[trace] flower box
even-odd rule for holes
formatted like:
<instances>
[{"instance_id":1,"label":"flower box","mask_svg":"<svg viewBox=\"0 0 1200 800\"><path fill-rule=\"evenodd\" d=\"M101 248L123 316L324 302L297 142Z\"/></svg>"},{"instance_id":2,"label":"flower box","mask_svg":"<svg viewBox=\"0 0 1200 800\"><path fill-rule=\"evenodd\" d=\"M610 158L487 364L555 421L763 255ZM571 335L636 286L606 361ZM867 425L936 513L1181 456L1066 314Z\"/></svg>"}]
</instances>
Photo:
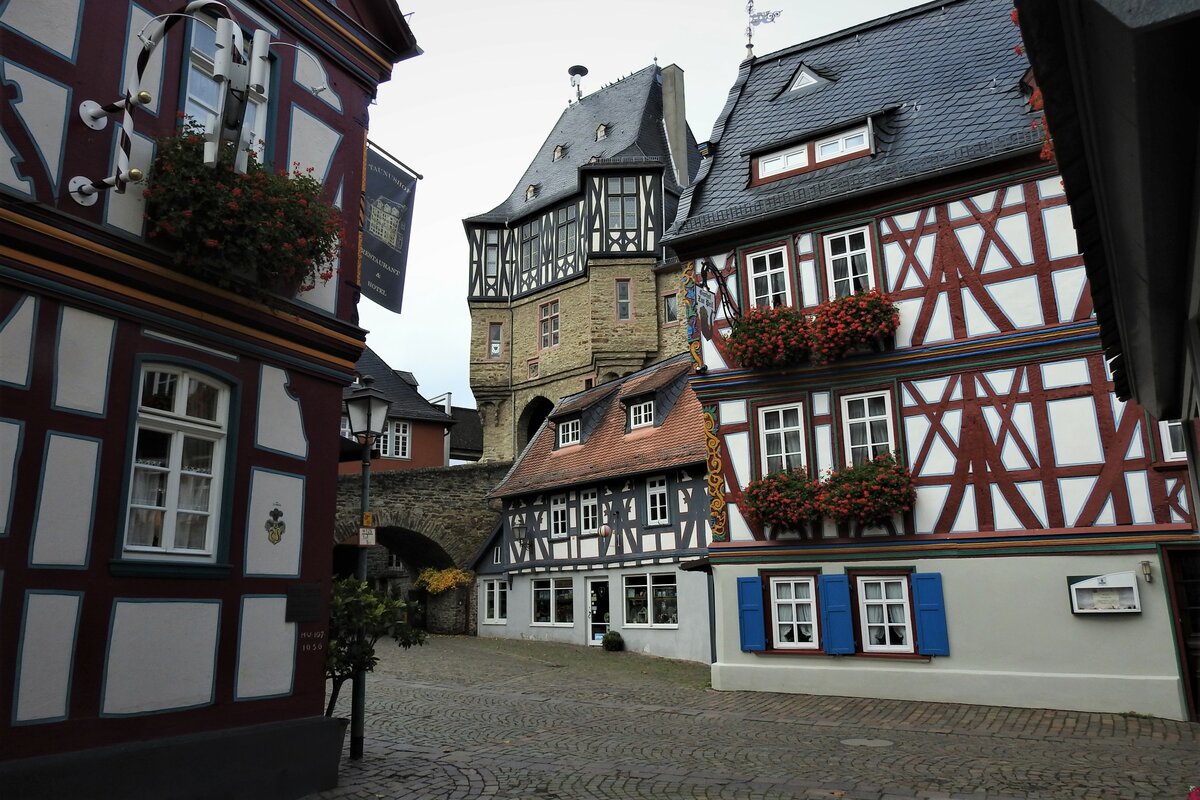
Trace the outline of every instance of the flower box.
<instances>
[{"instance_id":1,"label":"flower box","mask_svg":"<svg viewBox=\"0 0 1200 800\"><path fill-rule=\"evenodd\" d=\"M802 364L808 359L810 347L808 321L803 313L788 307L752 307L733 323L726 345L727 351L741 367L753 369L766 369Z\"/></svg>"}]
</instances>

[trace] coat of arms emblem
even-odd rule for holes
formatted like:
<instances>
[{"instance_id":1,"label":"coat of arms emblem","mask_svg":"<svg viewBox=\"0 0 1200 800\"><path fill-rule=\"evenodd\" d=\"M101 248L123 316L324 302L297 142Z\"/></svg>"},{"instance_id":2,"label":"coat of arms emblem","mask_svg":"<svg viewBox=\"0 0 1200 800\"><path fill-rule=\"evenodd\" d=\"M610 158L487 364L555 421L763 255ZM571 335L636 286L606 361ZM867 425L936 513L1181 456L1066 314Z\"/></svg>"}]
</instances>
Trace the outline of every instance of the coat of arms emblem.
<instances>
[{"instance_id":1,"label":"coat of arms emblem","mask_svg":"<svg viewBox=\"0 0 1200 800\"><path fill-rule=\"evenodd\" d=\"M278 507L271 510L269 517L264 526L267 533L267 537L271 544L276 545L280 542L286 529L286 524L282 519L283 513Z\"/></svg>"}]
</instances>

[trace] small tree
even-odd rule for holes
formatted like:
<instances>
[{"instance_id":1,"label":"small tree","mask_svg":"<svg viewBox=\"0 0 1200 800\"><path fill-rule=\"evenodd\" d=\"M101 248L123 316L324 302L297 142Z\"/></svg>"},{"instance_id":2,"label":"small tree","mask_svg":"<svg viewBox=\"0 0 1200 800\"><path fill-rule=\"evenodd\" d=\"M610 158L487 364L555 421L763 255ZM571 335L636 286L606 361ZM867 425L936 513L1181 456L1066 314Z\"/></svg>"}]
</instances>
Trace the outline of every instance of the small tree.
<instances>
[{"instance_id":1,"label":"small tree","mask_svg":"<svg viewBox=\"0 0 1200 800\"><path fill-rule=\"evenodd\" d=\"M376 642L384 635L390 633L400 647L407 649L414 645L423 645L425 638L424 632L411 627L401 615L407 605L404 601L371 589L366 582L351 577L334 581L330 605L330 625L325 665L325 677L333 682L325 716L332 716L342 685L359 671L372 672L379 660L375 653Z\"/></svg>"}]
</instances>

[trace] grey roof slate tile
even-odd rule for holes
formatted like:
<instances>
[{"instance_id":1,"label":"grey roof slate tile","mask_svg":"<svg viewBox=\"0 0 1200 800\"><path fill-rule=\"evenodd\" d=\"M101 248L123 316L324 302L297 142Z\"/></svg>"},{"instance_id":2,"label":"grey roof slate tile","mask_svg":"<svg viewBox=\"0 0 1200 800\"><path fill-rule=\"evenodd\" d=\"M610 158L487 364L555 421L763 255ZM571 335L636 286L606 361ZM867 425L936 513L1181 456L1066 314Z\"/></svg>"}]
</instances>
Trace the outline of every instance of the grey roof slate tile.
<instances>
[{"instance_id":1,"label":"grey roof slate tile","mask_svg":"<svg viewBox=\"0 0 1200 800\"><path fill-rule=\"evenodd\" d=\"M435 408L418 393L418 385L412 373L393 369L377 354L367 346L356 363L356 372L361 376L370 375L374 380L373 386L388 397L391 403L388 414L388 418L427 420L453 425L455 421L451 416ZM350 396L353 390L349 386L343 390L343 398Z\"/></svg>"}]
</instances>

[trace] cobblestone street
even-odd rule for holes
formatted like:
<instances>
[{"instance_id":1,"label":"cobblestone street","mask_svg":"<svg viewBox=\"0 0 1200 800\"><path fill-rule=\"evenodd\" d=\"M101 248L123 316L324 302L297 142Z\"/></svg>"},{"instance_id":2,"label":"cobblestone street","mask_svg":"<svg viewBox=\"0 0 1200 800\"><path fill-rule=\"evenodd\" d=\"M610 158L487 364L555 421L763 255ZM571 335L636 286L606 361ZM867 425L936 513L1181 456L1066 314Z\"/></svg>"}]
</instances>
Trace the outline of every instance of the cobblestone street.
<instances>
[{"instance_id":1,"label":"cobblestone street","mask_svg":"<svg viewBox=\"0 0 1200 800\"><path fill-rule=\"evenodd\" d=\"M1151 798L1183 800L1190 784L1200 784L1200 726L1132 716L757 693L720 693L708 689L708 667L574 646L520 641L437 636L408 653L380 644L381 663L368 682L365 759L355 764L343 758L339 788L312 798L729 798L765 800L776 798ZM338 713L349 716L347 684Z\"/></svg>"}]
</instances>

